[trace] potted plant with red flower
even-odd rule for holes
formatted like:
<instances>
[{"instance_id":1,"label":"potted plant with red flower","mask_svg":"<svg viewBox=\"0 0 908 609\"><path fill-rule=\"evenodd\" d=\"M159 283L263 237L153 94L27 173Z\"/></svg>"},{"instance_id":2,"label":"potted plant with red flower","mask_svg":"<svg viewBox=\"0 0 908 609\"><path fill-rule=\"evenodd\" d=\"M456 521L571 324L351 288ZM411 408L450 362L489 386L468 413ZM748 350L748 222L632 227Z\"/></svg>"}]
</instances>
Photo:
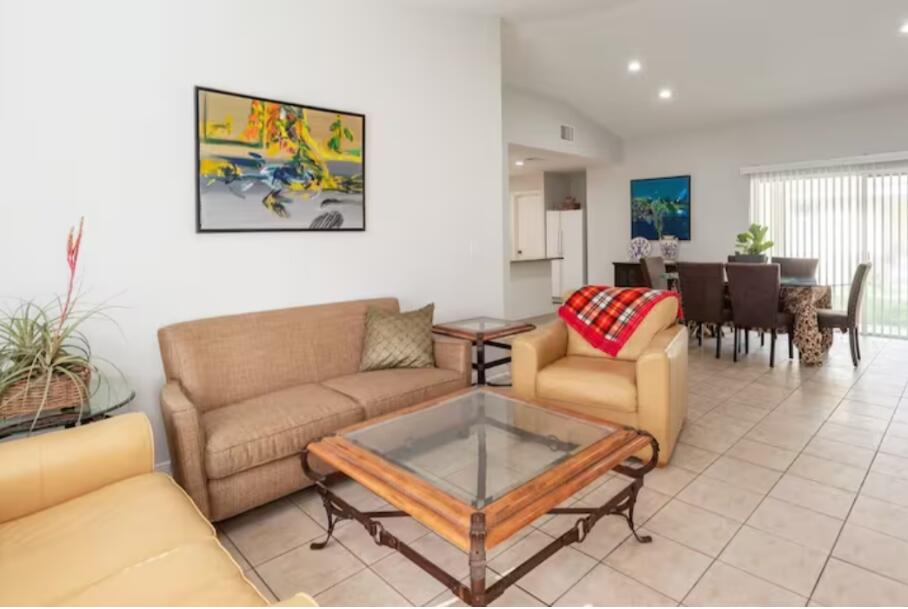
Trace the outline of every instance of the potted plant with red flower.
<instances>
[{"instance_id":1,"label":"potted plant with red flower","mask_svg":"<svg viewBox=\"0 0 908 609\"><path fill-rule=\"evenodd\" d=\"M80 415L90 396L92 375L98 370L87 339L80 329L86 321L104 315L100 307L85 309L79 307L75 289L75 280L82 241L84 218L76 229L71 228L67 237L66 256L69 273L65 296L46 306L30 301L22 302L9 311L0 315L0 420L33 416L36 423L41 413L65 409L78 409Z\"/></svg>"}]
</instances>

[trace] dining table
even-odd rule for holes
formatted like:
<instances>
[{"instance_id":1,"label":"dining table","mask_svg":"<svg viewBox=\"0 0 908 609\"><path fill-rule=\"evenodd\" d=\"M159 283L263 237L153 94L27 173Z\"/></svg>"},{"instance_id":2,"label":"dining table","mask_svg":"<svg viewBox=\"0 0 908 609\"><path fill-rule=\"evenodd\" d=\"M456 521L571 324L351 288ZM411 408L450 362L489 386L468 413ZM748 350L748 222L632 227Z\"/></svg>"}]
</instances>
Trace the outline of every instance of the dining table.
<instances>
[{"instance_id":1,"label":"dining table","mask_svg":"<svg viewBox=\"0 0 908 609\"><path fill-rule=\"evenodd\" d=\"M794 329L793 342L799 351L801 364L809 366L821 366L833 342L833 330L819 327L816 310L831 308L833 288L838 286L827 284L821 284L812 278L782 277L780 283L780 310L792 314L794 318ZM679 276L677 272L668 272L663 274L670 288L679 290ZM785 333L786 329L779 329L779 333Z\"/></svg>"}]
</instances>

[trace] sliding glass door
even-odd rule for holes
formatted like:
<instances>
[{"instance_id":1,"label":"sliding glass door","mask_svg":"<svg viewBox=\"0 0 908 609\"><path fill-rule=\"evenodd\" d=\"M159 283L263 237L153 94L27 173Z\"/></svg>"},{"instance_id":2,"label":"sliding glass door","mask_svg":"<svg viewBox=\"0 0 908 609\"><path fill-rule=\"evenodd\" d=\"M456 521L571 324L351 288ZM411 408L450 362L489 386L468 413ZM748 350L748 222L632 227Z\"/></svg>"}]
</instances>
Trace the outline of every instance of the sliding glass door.
<instances>
[{"instance_id":1,"label":"sliding glass door","mask_svg":"<svg viewBox=\"0 0 908 609\"><path fill-rule=\"evenodd\" d=\"M867 287L862 324L864 332L883 336L908 337L908 163L832 167L806 170L751 174L750 213L752 221L769 226L771 238L775 243L770 255L819 258L818 280L833 287L834 307L846 308L850 281L858 263L865 260L873 263L873 272Z\"/></svg>"}]
</instances>

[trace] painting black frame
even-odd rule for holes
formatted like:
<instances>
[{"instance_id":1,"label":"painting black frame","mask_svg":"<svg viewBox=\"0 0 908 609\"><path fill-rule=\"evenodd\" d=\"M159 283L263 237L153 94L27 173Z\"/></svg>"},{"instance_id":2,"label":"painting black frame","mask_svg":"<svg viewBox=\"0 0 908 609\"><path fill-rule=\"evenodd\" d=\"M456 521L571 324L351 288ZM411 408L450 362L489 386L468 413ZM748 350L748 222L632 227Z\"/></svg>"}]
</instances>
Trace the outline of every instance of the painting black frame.
<instances>
[{"instance_id":1,"label":"painting black frame","mask_svg":"<svg viewBox=\"0 0 908 609\"><path fill-rule=\"evenodd\" d=\"M693 203L692 180L692 174L678 174L680 175L663 176L648 178L631 179L629 182L629 202L631 206L633 205L634 183L639 182L644 182L669 179L678 179L683 178L687 180L688 188L689 208L691 215L689 216L688 239L679 239L679 241L693 241L693 235L692 208ZM633 217L630 223L630 228L631 238L633 238Z\"/></svg>"},{"instance_id":2,"label":"painting black frame","mask_svg":"<svg viewBox=\"0 0 908 609\"><path fill-rule=\"evenodd\" d=\"M197 85L193 89L194 100L195 164L194 176L196 199L196 233L239 233L262 232L326 232L330 233L353 232L365 232L367 224L367 209L366 202L367 180L366 166L367 156L367 130L366 115L361 113L327 108L293 102L288 102L246 93L241 93ZM249 228L223 229L201 228L201 186L199 182L200 167L200 150L201 144L199 124L199 95L200 91L257 99L266 102L304 107L313 110L332 113L339 113L362 118L362 165L363 187L362 201L363 209L363 220L362 227L354 228Z\"/></svg>"}]
</instances>

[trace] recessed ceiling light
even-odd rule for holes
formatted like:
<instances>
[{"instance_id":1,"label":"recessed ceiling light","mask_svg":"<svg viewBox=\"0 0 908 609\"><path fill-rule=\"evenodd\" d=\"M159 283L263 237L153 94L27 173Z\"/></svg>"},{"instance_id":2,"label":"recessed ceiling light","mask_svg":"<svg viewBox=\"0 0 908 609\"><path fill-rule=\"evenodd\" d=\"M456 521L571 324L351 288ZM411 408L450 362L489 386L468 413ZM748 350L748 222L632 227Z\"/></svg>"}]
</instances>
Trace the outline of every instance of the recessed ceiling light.
<instances>
[{"instance_id":1,"label":"recessed ceiling light","mask_svg":"<svg viewBox=\"0 0 908 609\"><path fill-rule=\"evenodd\" d=\"M905 21L902 25L900 29L900 33L903 34L908 34L908 21Z\"/></svg>"},{"instance_id":2,"label":"recessed ceiling light","mask_svg":"<svg viewBox=\"0 0 908 609\"><path fill-rule=\"evenodd\" d=\"M517 160L513 163L516 164L514 165L519 167L524 166L524 161L522 160Z\"/></svg>"},{"instance_id":3,"label":"recessed ceiling light","mask_svg":"<svg viewBox=\"0 0 908 609\"><path fill-rule=\"evenodd\" d=\"M658 93L659 98L665 100L671 99L673 96L673 91L669 88L661 88Z\"/></svg>"},{"instance_id":4,"label":"recessed ceiling light","mask_svg":"<svg viewBox=\"0 0 908 609\"><path fill-rule=\"evenodd\" d=\"M638 60L632 60L627 64L627 69L629 73L639 73L642 69L642 63Z\"/></svg>"}]
</instances>

